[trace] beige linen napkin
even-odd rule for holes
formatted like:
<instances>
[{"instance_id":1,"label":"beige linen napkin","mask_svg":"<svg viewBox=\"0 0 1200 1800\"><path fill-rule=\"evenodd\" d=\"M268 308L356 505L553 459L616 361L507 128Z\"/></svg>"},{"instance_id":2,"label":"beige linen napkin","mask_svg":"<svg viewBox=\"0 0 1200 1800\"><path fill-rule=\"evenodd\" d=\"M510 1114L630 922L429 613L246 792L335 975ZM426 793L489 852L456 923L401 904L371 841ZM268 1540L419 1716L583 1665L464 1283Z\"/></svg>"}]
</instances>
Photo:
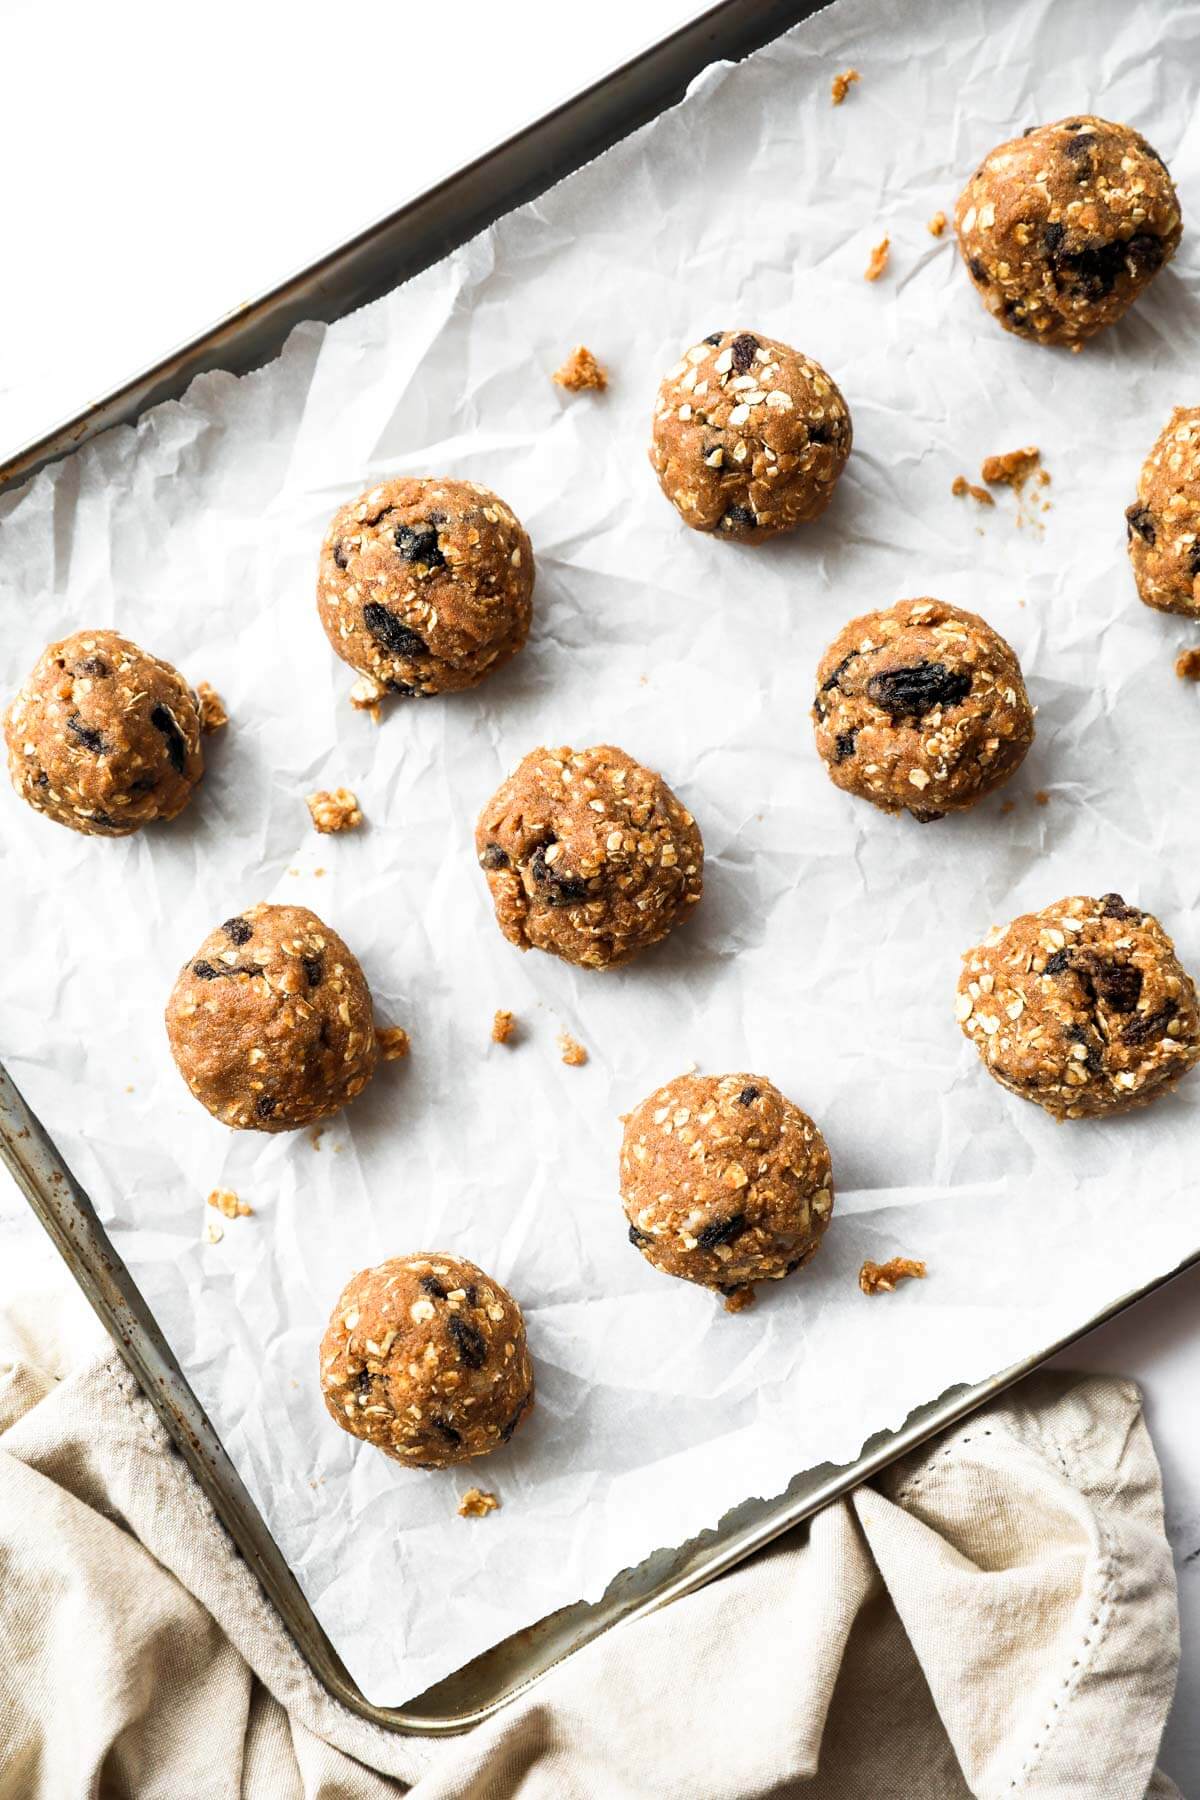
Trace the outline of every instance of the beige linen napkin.
<instances>
[{"instance_id":1,"label":"beige linen napkin","mask_svg":"<svg viewBox=\"0 0 1200 1800\"><path fill-rule=\"evenodd\" d=\"M475 1734L440 1744L395 1736L357 1719L318 1687L118 1358L107 1353L62 1378L62 1329L53 1309L27 1305L22 1322L0 1318L0 1800L370 1800L411 1790L418 1800L738 1800L795 1794L806 1800L932 1800L1050 1794L1057 1800L1134 1800L1178 1794L1153 1765L1173 1690L1179 1651L1174 1576L1164 1532L1159 1474L1133 1384L1108 1378L1037 1380L705 1590L591 1645Z\"/></svg>"}]
</instances>

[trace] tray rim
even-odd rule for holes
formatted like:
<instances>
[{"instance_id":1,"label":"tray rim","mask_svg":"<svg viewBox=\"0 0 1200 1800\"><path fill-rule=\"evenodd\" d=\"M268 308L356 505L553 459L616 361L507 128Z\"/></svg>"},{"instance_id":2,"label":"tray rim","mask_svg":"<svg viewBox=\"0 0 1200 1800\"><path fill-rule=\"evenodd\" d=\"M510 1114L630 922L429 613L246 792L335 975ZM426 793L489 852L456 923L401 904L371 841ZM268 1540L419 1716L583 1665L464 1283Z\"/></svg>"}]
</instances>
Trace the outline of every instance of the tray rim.
<instances>
[{"instance_id":1,"label":"tray rim","mask_svg":"<svg viewBox=\"0 0 1200 1800\"><path fill-rule=\"evenodd\" d=\"M1121 1296L1073 1330L983 1382L956 1386L915 1410L900 1428L875 1433L849 1464L804 1472L807 1486L752 1503L762 1516L726 1529L732 1515L669 1554L686 1558L681 1567L634 1600L571 1605L476 1657L466 1671L555 1620L580 1612L594 1621L571 1644L511 1679L481 1703L437 1713L413 1710L424 1695L395 1708L367 1701L340 1661L120 1256L50 1137L0 1062L0 1158L50 1237L237 1548L280 1616L312 1674L335 1699L359 1716L399 1734L441 1738L465 1732L495 1715L578 1650L621 1623L645 1616L724 1573L940 1433L953 1427L1100 1326L1200 1264L1200 1244L1174 1267ZM243 373L273 358L297 323L340 317L427 268L511 209L544 191L680 99L690 81L714 60L738 60L822 9L825 0L720 0L610 70L549 112L200 331L0 461L0 496L104 432L185 391L194 376L214 368ZM430 1701L465 1670L425 1690Z\"/></svg>"}]
</instances>

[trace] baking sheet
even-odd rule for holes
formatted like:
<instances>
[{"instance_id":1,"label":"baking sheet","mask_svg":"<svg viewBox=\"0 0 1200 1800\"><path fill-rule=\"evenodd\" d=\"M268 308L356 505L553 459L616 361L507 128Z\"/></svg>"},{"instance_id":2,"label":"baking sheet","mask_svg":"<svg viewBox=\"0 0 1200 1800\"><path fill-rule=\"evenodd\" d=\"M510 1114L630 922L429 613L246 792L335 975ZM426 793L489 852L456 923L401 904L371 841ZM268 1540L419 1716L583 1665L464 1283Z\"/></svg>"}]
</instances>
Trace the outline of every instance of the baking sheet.
<instances>
[{"instance_id":1,"label":"baking sheet","mask_svg":"<svg viewBox=\"0 0 1200 1800\"><path fill-rule=\"evenodd\" d=\"M176 824L119 844L76 839L1 796L9 944L2 1055L90 1194L343 1660L370 1700L397 1703L558 1604L598 1594L616 1571L824 1459L840 1461L934 1393L1005 1367L1196 1248L1188 1159L1200 1097L1185 1088L1140 1118L1060 1127L989 1082L952 1018L958 954L995 921L1068 892L1119 889L1160 913L1192 968L1200 964L1198 824L1188 801L1198 695L1170 671L1187 628L1138 606L1124 557L1122 515L1142 456L1186 386L1197 334L1191 238L1133 316L1077 358L1003 338L926 224L994 141L1086 105L1135 123L1171 162L1189 219L1198 8L1162 14L1154 59L1137 20L1113 4L887 8L845 0L744 65L709 71L683 106L387 299L332 327L302 327L269 369L242 380L217 375L0 501L6 692L51 637L85 624L112 624L221 690L232 716L200 798ZM538 562L535 635L520 659L476 693L391 711L379 729L344 704L352 675L330 655L312 604L317 549L329 513L370 481L392 472L456 473L494 485L528 524ZM627 970L590 975L513 951L496 933L470 841L477 808L532 744L608 740L660 768L700 819L708 852L707 894L689 928ZM830 1141L839 1193L834 1225L813 1267L740 1316L650 1270L627 1243L615 1187L621 1111L692 1062L768 1074L817 1118ZM170 1065L160 1015L176 970L213 922L260 898L304 901L342 932L363 961L382 1021L406 1024L415 1043L321 1139L234 1137L201 1112ZM1039 739L1019 778L972 817L919 828L839 796L815 758L807 712L819 652L852 613L925 591L980 609L1018 648L1039 714ZM498 1458L442 1476L400 1471L329 1424L315 1382L315 1343L346 1274L389 1253L456 1247L498 1274L526 1305L539 1408ZM827 517L791 540L745 549L686 533L658 492L643 455L656 380L687 342L735 324L792 340L835 373L854 413L856 449ZM950 480L990 452L1036 441L1054 478L1047 513L951 499ZM302 793L340 783L357 789L370 827L341 841L312 834ZM858 1263L897 1251L926 1257L931 1277L874 1301L857 1293ZM581 339L611 366L608 395L564 397L547 373ZM233 1186L257 1210L203 1243L211 1187ZM456 1496L476 1479L500 1491L504 1508L481 1523L456 1518ZM493 1008L512 1007L526 1028L515 1049L488 1043ZM870 246L888 231L893 262L878 285L861 279ZM565 1028L590 1048L585 1069L563 1067L554 1038ZM853 63L864 81L832 110L829 77Z\"/></svg>"}]
</instances>

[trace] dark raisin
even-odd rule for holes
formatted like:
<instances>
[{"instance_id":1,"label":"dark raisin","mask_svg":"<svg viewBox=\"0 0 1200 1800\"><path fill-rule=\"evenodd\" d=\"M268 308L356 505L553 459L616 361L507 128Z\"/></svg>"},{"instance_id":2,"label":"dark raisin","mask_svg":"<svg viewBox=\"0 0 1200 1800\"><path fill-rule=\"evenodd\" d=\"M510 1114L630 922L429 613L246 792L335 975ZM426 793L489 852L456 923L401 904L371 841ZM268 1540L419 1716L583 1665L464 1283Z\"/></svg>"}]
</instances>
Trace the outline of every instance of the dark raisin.
<instances>
[{"instance_id":1,"label":"dark raisin","mask_svg":"<svg viewBox=\"0 0 1200 1800\"><path fill-rule=\"evenodd\" d=\"M1067 157L1076 161L1089 156L1093 141L1090 135L1071 138L1063 147L1064 152Z\"/></svg>"},{"instance_id":2,"label":"dark raisin","mask_svg":"<svg viewBox=\"0 0 1200 1800\"><path fill-rule=\"evenodd\" d=\"M253 928L244 918L234 917L224 922L222 929L235 945L241 946L248 942L253 936Z\"/></svg>"},{"instance_id":3,"label":"dark raisin","mask_svg":"<svg viewBox=\"0 0 1200 1800\"><path fill-rule=\"evenodd\" d=\"M1063 252L1055 261L1056 271L1068 292L1076 292L1085 299L1097 301L1111 294L1121 274L1144 275L1155 272L1161 265L1163 257L1162 241L1151 234L1142 233L1125 240L1100 241L1069 253Z\"/></svg>"},{"instance_id":4,"label":"dark raisin","mask_svg":"<svg viewBox=\"0 0 1200 1800\"><path fill-rule=\"evenodd\" d=\"M462 1442L461 1434L448 1420L432 1414L429 1421L436 1431L450 1443L456 1445Z\"/></svg>"},{"instance_id":5,"label":"dark raisin","mask_svg":"<svg viewBox=\"0 0 1200 1800\"><path fill-rule=\"evenodd\" d=\"M809 1259L811 1251L803 1251L785 1265L785 1275L790 1274L806 1263Z\"/></svg>"},{"instance_id":6,"label":"dark raisin","mask_svg":"<svg viewBox=\"0 0 1200 1800\"><path fill-rule=\"evenodd\" d=\"M343 541L339 540L333 547L332 555L336 566L344 572L348 565L348 556Z\"/></svg>"},{"instance_id":7,"label":"dark raisin","mask_svg":"<svg viewBox=\"0 0 1200 1800\"><path fill-rule=\"evenodd\" d=\"M1091 1073L1099 1073L1103 1066L1102 1056L1099 1046L1089 1038L1087 1031L1083 1026L1075 1024L1067 1028L1065 1036L1072 1041L1087 1046L1084 1067Z\"/></svg>"},{"instance_id":8,"label":"dark raisin","mask_svg":"<svg viewBox=\"0 0 1200 1800\"><path fill-rule=\"evenodd\" d=\"M158 778L153 775L146 775L137 778L129 785L129 792L131 796L141 796L154 790L158 785Z\"/></svg>"},{"instance_id":9,"label":"dark raisin","mask_svg":"<svg viewBox=\"0 0 1200 1800\"><path fill-rule=\"evenodd\" d=\"M760 346L758 341L753 335L743 333L734 339L731 347L733 368L738 375L745 374L753 365L756 353Z\"/></svg>"},{"instance_id":10,"label":"dark raisin","mask_svg":"<svg viewBox=\"0 0 1200 1800\"><path fill-rule=\"evenodd\" d=\"M320 984L323 977L323 965L321 957L316 955L308 955L301 958L302 963L309 985L314 988Z\"/></svg>"},{"instance_id":11,"label":"dark raisin","mask_svg":"<svg viewBox=\"0 0 1200 1800\"><path fill-rule=\"evenodd\" d=\"M870 699L894 720L911 717L920 718L935 708L950 706L961 702L971 691L972 677L971 672L950 670L939 661L879 672L867 682L867 693Z\"/></svg>"},{"instance_id":12,"label":"dark raisin","mask_svg":"<svg viewBox=\"0 0 1200 1800\"><path fill-rule=\"evenodd\" d=\"M160 703L151 708L150 723L163 736L169 762L177 774L185 773L187 758L187 741L176 720L168 707Z\"/></svg>"},{"instance_id":13,"label":"dark raisin","mask_svg":"<svg viewBox=\"0 0 1200 1800\"><path fill-rule=\"evenodd\" d=\"M397 551L402 560L409 563L420 563L431 569L445 567L445 558L438 545L438 535L436 527L400 525L395 531L394 540Z\"/></svg>"},{"instance_id":14,"label":"dark raisin","mask_svg":"<svg viewBox=\"0 0 1200 1800\"><path fill-rule=\"evenodd\" d=\"M1062 223L1056 222L1046 223L1043 232L1043 244L1047 253L1052 259L1058 255L1066 234L1066 228Z\"/></svg>"},{"instance_id":15,"label":"dark raisin","mask_svg":"<svg viewBox=\"0 0 1200 1800\"><path fill-rule=\"evenodd\" d=\"M859 655L859 651L850 651L822 684L821 691L826 693L839 685L841 677L849 665Z\"/></svg>"},{"instance_id":16,"label":"dark raisin","mask_svg":"<svg viewBox=\"0 0 1200 1800\"><path fill-rule=\"evenodd\" d=\"M827 715L827 709L824 704L819 692L814 698L812 710L813 715L818 722L823 722Z\"/></svg>"},{"instance_id":17,"label":"dark raisin","mask_svg":"<svg viewBox=\"0 0 1200 1800\"><path fill-rule=\"evenodd\" d=\"M467 1367L473 1369L480 1369L487 1360L487 1343L479 1329L469 1321L457 1314L450 1314L448 1321L448 1330L460 1357Z\"/></svg>"},{"instance_id":18,"label":"dark raisin","mask_svg":"<svg viewBox=\"0 0 1200 1800\"><path fill-rule=\"evenodd\" d=\"M447 1296L447 1291L444 1285L436 1276L428 1275L421 1277L419 1284L422 1290L435 1299L444 1300Z\"/></svg>"},{"instance_id":19,"label":"dark raisin","mask_svg":"<svg viewBox=\"0 0 1200 1800\"><path fill-rule=\"evenodd\" d=\"M557 840L551 839L547 843L538 845L534 850L529 861L529 868L533 879L539 887L548 890L544 896L550 906L565 906L585 900L588 896L588 885L586 880L559 872L555 865L546 863L545 851Z\"/></svg>"},{"instance_id":20,"label":"dark raisin","mask_svg":"<svg viewBox=\"0 0 1200 1800\"><path fill-rule=\"evenodd\" d=\"M277 1106L277 1101L268 1095L260 1094L257 1098L255 1104L255 1111L258 1117L268 1120L274 1113Z\"/></svg>"},{"instance_id":21,"label":"dark raisin","mask_svg":"<svg viewBox=\"0 0 1200 1800\"><path fill-rule=\"evenodd\" d=\"M402 622L386 607L376 602L368 602L363 609L364 623L371 634L384 648L395 655L407 658L419 658L429 654L427 645L421 637Z\"/></svg>"},{"instance_id":22,"label":"dark raisin","mask_svg":"<svg viewBox=\"0 0 1200 1800\"><path fill-rule=\"evenodd\" d=\"M510 866L508 854L497 844L491 843L486 845L479 859L481 866L486 870L496 870Z\"/></svg>"},{"instance_id":23,"label":"dark raisin","mask_svg":"<svg viewBox=\"0 0 1200 1800\"><path fill-rule=\"evenodd\" d=\"M722 340L725 334L721 331L717 331L706 336L703 341L707 344L714 346L718 345Z\"/></svg>"},{"instance_id":24,"label":"dark raisin","mask_svg":"<svg viewBox=\"0 0 1200 1800\"><path fill-rule=\"evenodd\" d=\"M193 974L197 977L206 981L218 978L223 972L204 959L193 964Z\"/></svg>"},{"instance_id":25,"label":"dark raisin","mask_svg":"<svg viewBox=\"0 0 1200 1800\"><path fill-rule=\"evenodd\" d=\"M371 1389L372 1377L370 1372L365 1368L358 1372L356 1379L356 1385L360 1394L365 1395L369 1394Z\"/></svg>"},{"instance_id":26,"label":"dark raisin","mask_svg":"<svg viewBox=\"0 0 1200 1800\"><path fill-rule=\"evenodd\" d=\"M1142 991L1143 972L1130 963L1104 962L1097 960L1090 973L1094 990L1112 1011L1119 1013L1130 1013L1135 1010Z\"/></svg>"},{"instance_id":27,"label":"dark raisin","mask_svg":"<svg viewBox=\"0 0 1200 1800\"><path fill-rule=\"evenodd\" d=\"M404 697L423 698L423 690L416 686L402 682L388 677L385 681L386 688L391 692Z\"/></svg>"},{"instance_id":28,"label":"dark raisin","mask_svg":"<svg viewBox=\"0 0 1200 1800\"><path fill-rule=\"evenodd\" d=\"M989 285L989 277L986 269L981 259L977 257L971 257L968 262L968 268L973 278L981 285Z\"/></svg>"},{"instance_id":29,"label":"dark raisin","mask_svg":"<svg viewBox=\"0 0 1200 1800\"><path fill-rule=\"evenodd\" d=\"M78 714L68 717L67 728L81 745L95 754L104 754L107 749L101 732L84 725Z\"/></svg>"},{"instance_id":30,"label":"dark raisin","mask_svg":"<svg viewBox=\"0 0 1200 1800\"><path fill-rule=\"evenodd\" d=\"M500 1434L501 1442L507 1443L511 1439L525 1412L528 1404L527 1400L523 1400L517 1410L511 1418L502 1428Z\"/></svg>"},{"instance_id":31,"label":"dark raisin","mask_svg":"<svg viewBox=\"0 0 1200 1800\"><path fill-rule=\"evenodd\" d=\"M92 824L97 824L106 829L117 829L116 822L111 816L106 813L101 811L97 811L90 815Z\"/></svg>"},{"instance_id":32,"label":"dark raisin","mask_svg":"<svg viewBox=\"0 0 1200 1800\"><path fill-rule=\"evenodd\" d=\"M841 419L834 419L821 422L807 424L808 442L822 445L832 443L836 444L840 441L843 433L843 427Z\"/></svg>"},{"instance_id":33,"label":"dark raisin","mask_svg":"<svg viewBox=\"0 0 1200 1800\"><path fill-rule=\"evenodd\" d=\"M1055 951L1046 961L1044 973L1055 976L1066 972L1070 966L1070 952L1064 948Z\"/></svg>"},{"instance_id":34,"label":"dark raisin","mask_svg":"<svg viewBox=\"0 0 1200 1800\"><path fill-rule=\"evenodd\" d=\"M1064 122L1064 128L1073 132L1083 129L1083 120L1074 120Z\"/></svg>"},{"instance_id":35,"label":"dark raisin","mask_svg":"<svg viewBox=\"0 0 1200 1800\"><path fill-rule=\"evenodd\" d=\"M469 1306L473 1308L478 1305L478 1289L476 1283L470 1283L465 1287L464 1292Z\"/></svg>"},{"instance_id":36,"label":"dark raisin","mask_svg":"<svg viewBox=\"0 0 1200 1800\"><path fill-rule=\"evenodd\" d=\"M761 1091L757 1086L749 1085L741 1090L738 1096L738 1100L741 1105L747 1106L760 1096Z\"/></svg>"},{"instance_id":37,"label":"dark raisin","mask_svg":"<svg viewBox=\"0 0 1200 1800\"><path fill-rule=\"evenodd\" d=\"M49 785L49 777L45 770L40 770L35 779L34 785L38 787L45 787Z\"/></svg>"},{"instance_id":38,"label":"dark raisin","mask_svg":"<svg viewBox=\"0 0 1200 1800\"><path fill-rule=\"evenodd\" d=\"M1120 1041L1125 1046L1139 1046L1164 1035L1167 1026L1178 1010L1175 1000L1167 1000L1156 1010L1136 1017L1122 1029Z\"/></svg>"},{"instance_id":39,"label":"dark raisin","mask_svg":"<svg viewBox=\"0 0 1200 1800\"><path fill-rule=\"evenodd\" d=\"M756 516L752 509L741 505L736 505L729 508L724 518L724 523L731 527L738 526L745 528L755 528L757 524Z\"/></svg>"},{"instance_id":40,"label":"dark raisin","mask_svg":"<svg viewBox=\"0 0 1200 1800\"><path fill-rule=\"evenodd\" d=\"M837 765L855 755L856 741L860 727L855 727L836 735L834 761Z\"/></svg>"},{"instance_id":41,"label":"dark raisin","mask_svg":"<svg viewBox=\"0 0 1200 1800\"><path fill-rule=\"evenodd\" d=\"M1140 922L1143 915L1141 909L1129 906L1120 894L1110 891L1101 897L1100 908L1102 917L1123 920L1136 920Z\"/></svg>"},{"instance_id":42,"label":"dark raisin","mask_svg":"<svg viewBox=\"0 0 1200 1800\"><path fill-rule=\"evenodd\" d=\"M628 1232L629 1242L635 1246L639 1247L652 1241L650 1235L639 1229L636 1225L630 1224Z\"/></svg>"},{"instance_id":43,"label":"dark raisin","mask_svg":"<svg viewBox=\"0 0 1200 1800\"><path fill-rule=\"evenodd\" d=\"M110 672L108 666L100 656L90 656L77 664L74 672L78 676L89 676L99 678L107 677Z\"/></svg>"},{"instance_id":44,"label":"dark raisin","mask_svg":"<svg viewBox=\"0 0 1200 1800\"><path fill-rule=\"evenodd\" d=\"M1135 532L1145 542L1152 547L1156 544L1156 526L1153 516L1147 508L1139 503L1127 508L1125 514L1127 525L1127 537L1131 540Z\"/></svg>"},{"instance_id":45,"label":"dark raisin","mask_svg":"<svg viewBox=\"0 0 1200 1800\"><path fill-rule=\"evenodd\" d=\"M1200 541L1192 546L1188 554L1187 563L1189 573L1194 577L1200 574Z\"/></svg>"},{"instance_id":46,"label":"dark raisin","mask_svg":"<svg viewBox=\"0 0 1200 1800\"><path fill-rule=\"evenodd\" d=\"M737 1213L722 1220L710 1222L697 1235L697 1246L703 1251L709 1251L733 1241L747 1229L748 1223L745 1214Z\"/></svg>"}]
</instances>

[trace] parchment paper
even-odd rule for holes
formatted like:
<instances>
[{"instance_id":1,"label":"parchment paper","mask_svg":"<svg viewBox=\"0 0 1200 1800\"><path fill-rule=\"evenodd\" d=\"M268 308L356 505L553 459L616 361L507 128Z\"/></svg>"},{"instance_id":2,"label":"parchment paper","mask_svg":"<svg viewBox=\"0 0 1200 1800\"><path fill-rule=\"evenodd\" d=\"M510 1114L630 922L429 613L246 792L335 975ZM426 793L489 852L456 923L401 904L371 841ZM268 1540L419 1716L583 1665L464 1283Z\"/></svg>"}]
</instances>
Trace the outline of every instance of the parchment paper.
<instances>
[{"instance_id":1,"label":"parchment paper","mask_svg":"<svg viewBox=\"0 0 1200 1800\"><path fill-rule=\"evenodd\" d=\"M177 823L120 843L77 838L1 795L7 915L3 1057L92 1197L342 1658L372 1700L398 1703L509 1633L820 1461L851 1459L867 1436L949 1387L1007 1367L1195 1248L1197 1079L1141 1117L1061 1127L990 1082L953 1020L957 957L993 923L1071 892L1122 891L1160 914L1192 968L1200 966L1200 836L1194 794L1198 694L1170 666L1191 631L1139 606L1125 558L1123 516L1143 456L1174 403L1194 402L1199 343L1194 236L1124 325L1074 357L1004 337L970 291L951 239L926 232L987 148L1026 125L1089 107L1140 126L1172 164L1187 219L1200 191L1195 4L1146 14L1114 2L889 6L846 0L744 66L709 70L683 106L401 290L333 328L300 327L276 364L241 381L217 374L43 475L2 505L5 692L52 638L86 624L114 625L220 690L233 716L198 799ZM474 694L392 708L379 729L345 704L352 674L331 655L314 612L316 553L329 514L369 482L391 472L460 474L494 485L528 524L538 561L535 635L521 658ZM689 928L626 971L586 975L501 940L470 848L474 815L509 767L533 744L609 740L662 770L703 825L708 891ZM201 1111L169 1062L161 1011L178 968L213 923L262 898L311 904L361 957L382 1018L412 1031L412 1061L388 1067L321 1140L231 1134ZM835 1222L812 1268L732 1318L708 1294L654 1273L628 1244L616 1190L620 1113L694 1059L703 1070L765 1072L815 1116L830 1140L838 1189ZM925 828L837 793L816 758L807 714L819 652L852 613L924 592L977 608L1015 644L1039 710L1038 742L1007 797ZM316 1343L335 1295L353 1269L416 1247L457 1248L495 1272L525 1304L539 1383L537 1412L503 1454L455 1474L406 1473L334 1428L317 1392ZM744 549L681 528L644 460L658 376L700 334L736 325L780 336L817 356L840 381L854 415L855 451L826 518L785 541ZM1043 447L1053 507L1020 527L1012 495L987 512L949 494L953 475L1025 442ZM341 783L358 791L370 828L340 841L313 834L302 794ZM900 1251L928 1259L929 1279L875 1300L857 1292L859 1262ZM565 397L548 373L581 340L611 367L608 395ZM256 1208L207 1245L205 1194L231 1186ZM481 1523L457 1518L456 1497L474 1480L499 1490L504 1508ZM875 286L862 279L870 246L889 233L892 265ZM585 1069L563 1067L554 1038L565 1027L592 1053ZM522 1020L518 1048L488 1043L497 1006ZM835 111L830 76L853 63L864 79Z\"/></svg>"}]
</instances>

